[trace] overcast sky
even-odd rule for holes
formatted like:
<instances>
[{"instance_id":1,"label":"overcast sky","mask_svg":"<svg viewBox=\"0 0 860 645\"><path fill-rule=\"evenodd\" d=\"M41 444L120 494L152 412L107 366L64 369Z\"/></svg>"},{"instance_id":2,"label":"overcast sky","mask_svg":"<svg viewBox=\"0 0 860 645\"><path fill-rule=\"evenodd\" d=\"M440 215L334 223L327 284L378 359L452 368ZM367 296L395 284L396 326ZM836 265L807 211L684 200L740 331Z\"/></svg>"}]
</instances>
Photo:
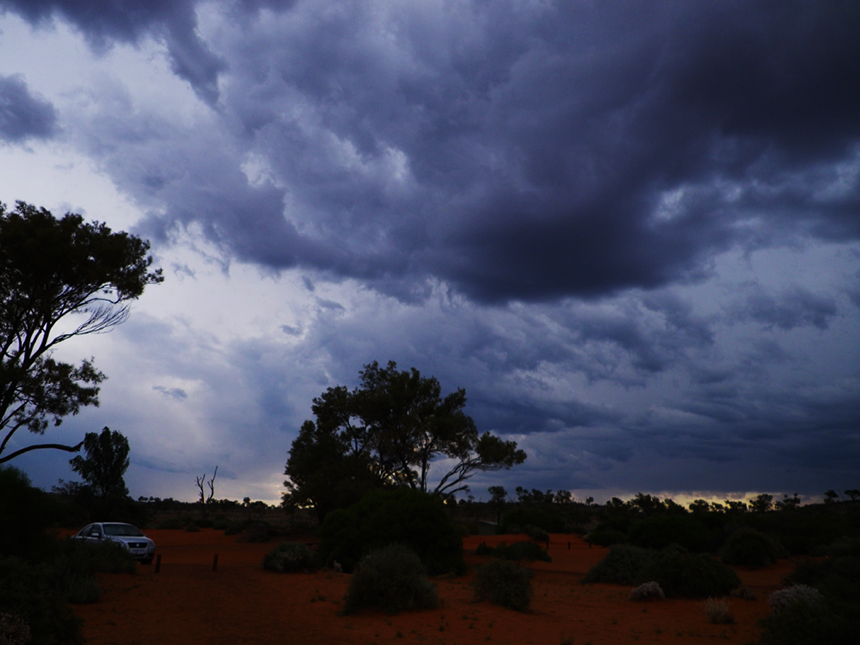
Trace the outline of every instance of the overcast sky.
<instances>
[{"instance_id":1,"label":"overcast sky","mask_svg":"<svg viewBox=\"0 0 860 645\"><path fill-rule=\"evenodd\" d=\"M539 0L0 0L0 201L34 203L61 215L70 210L148 238L167 279L136 302L130 320L110 333L66 342L57 355L72 362L90 356L107 376L100 404L48 432L47 439L72 443L106 425L130 438L132 464L126 477L132 494L194 500L196 476L218 469L216 497L279 500L288 450L315 397L331 385L355 385L364 363L393 361L439 379L445 391L465 387L477 427L517 441L529 456L523 466L473 479L473 495L486 499L488 486L566 489L600 500L642 491L662 495L732 497L763 492L815 495L860 485L860 4L853 2L587 2ZM42 451L12 461L42 487L73 478L66 454Z\"/></svg>"}]
</instances>

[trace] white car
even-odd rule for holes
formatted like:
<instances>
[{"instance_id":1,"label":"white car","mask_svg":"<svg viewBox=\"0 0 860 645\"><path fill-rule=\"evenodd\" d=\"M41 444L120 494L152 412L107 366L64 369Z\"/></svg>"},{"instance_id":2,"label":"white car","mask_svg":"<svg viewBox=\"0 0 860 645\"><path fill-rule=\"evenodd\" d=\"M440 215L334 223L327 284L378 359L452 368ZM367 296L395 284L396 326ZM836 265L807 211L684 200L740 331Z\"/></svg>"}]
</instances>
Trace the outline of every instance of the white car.
<instances>
[{"instance_id":1,"label":"white car","mask_svg":"<svg viewBox=\"0 0 860 645\"><path fill-rule=\"evenodd\" d=\"M156 547L154 541L147 537L136 527L130 524L113 522L102 522L87 525L76 534L72 539L78 539L93 543L108 540L122 545L138 560L143 564L150 564L154 557Z\"/></svg>"}]
</instances>

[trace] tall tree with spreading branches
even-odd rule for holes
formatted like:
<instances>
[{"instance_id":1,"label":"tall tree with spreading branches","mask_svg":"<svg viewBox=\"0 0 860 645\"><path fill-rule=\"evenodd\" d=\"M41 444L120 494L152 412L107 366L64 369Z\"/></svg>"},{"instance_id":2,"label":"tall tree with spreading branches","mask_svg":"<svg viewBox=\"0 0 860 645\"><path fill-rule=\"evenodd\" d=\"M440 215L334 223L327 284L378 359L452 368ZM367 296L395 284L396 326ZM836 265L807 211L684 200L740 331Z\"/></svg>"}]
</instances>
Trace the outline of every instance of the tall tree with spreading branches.
<instances>
[{"instance_id":1,"label":"tall tree with spreading branches","mask_svg":"<svg viewBox=\"0 0 860 645\"><path fill-rule=\"evenodd\" d=\"M443 398L437 378L422 376L416 368L401 372L392 361L385 368L373 361L360 372L361 384L353 390L340 386L330 388L313 401L312 410L317 420L305 422L292 446L285 472L287 476L285 503L295 505L313 505L321 516L330 510L351 503L359 492L371 487L407 486L424 492L446 496L468 489L467 481L478 472L508 469L524 461L527 455L512 441L505 441L488 432L479 433L472 419L464 413L467 393L461 388ZM451 464L445 471L434 472L432 467L444 460Z\"/></svg>"},{"instance_id":2,"label":"tall tree with spreading branches","mask_svg":"<svg viewBox=\"0 0 860 645\"><path fill-rule=\"evenodd\" d=\"M73 337L105 332L126 320L131 302L142 295L146 286L163 281L161 269L152 270L149 242L124 232L114 232L103 223L85 223L82 216L70 213L58 219L49 211L19 201L11 212L0 202L0 464L33 450L52 449L77 452L83 444L69 445L54 443L34 444L6 453L15 434L23 428L34 434L43 434L51 423L57 427L66 416L77 414L82 407L98 405L99 384L106 378L88 359L76 365L55 360L51 353L58 344Z\"/></svg>"},{"instance_id":3,"label":"tall tree with spreading branches","mask_svg":"<svg viewBox=\"0 0 860 645\"><path fill-rule=\"evenodd\" d=\"M71 469L80 475L88 487L96 497L102 499L127 497L129 493L124 480L124 475L130 463L129 457L130 447L127 438L121 433L105 427L101 433L86 433L82 446L87 456L79 455L70 460Z\"/></svg>"}]
</instances>

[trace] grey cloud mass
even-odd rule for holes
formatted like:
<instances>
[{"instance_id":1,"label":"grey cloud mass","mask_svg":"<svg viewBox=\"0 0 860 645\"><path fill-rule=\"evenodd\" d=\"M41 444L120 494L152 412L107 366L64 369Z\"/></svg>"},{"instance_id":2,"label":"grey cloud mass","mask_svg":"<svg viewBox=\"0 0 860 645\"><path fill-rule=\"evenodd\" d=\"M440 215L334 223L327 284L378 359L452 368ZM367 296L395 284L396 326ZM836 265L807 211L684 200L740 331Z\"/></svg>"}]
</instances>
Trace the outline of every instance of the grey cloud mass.
<instances>
[{"instance_id":1,"label":"grey cloud mass","mask_svg":"<svg viewBox=\"0 0 860 645\"><path fill-rule=\"evenodd\" d=\"M56 127L56 113L52 104L30 92L24 79L18 75L8 76L0 76L0 140L12 143L19 143L29 139L44 139L54 134Z\"/></svg>"},{"instance_id":2,"label":"grey cloud mass","mask_svg":"<svg viewBox=\"0 0 860 645\"><path fill-rule=\"evenodd\" d=\"M115 332L116 401L141 399L137 405L103 404L130 427L176 424L177 459L222 458L225 472L277 471L313 397L332 384L354 385L363 363L390 360L438 377L445 388L465 387L477 425L520 441L530 458L506 484L600 490L801 490L810 495L838 486L857 487L860 453L860 4L853 2L626 2L247 0L0 0L0 10L21 17L41 34L52 24L67 24L98 58L123 47L155 69L160 62L180 89L148 98L149 81L114 71L43 100L32 78L0 70L0 133L7 142L51 136L62 122L64 141L92 163L140 213L134 225L173 266L171 297L189 307L211 271L243 291L196 318L165 303ZM141 427L141 465L173 473ZM475 489L496 483L479 477Z\"/></svg>"}]
</instances>

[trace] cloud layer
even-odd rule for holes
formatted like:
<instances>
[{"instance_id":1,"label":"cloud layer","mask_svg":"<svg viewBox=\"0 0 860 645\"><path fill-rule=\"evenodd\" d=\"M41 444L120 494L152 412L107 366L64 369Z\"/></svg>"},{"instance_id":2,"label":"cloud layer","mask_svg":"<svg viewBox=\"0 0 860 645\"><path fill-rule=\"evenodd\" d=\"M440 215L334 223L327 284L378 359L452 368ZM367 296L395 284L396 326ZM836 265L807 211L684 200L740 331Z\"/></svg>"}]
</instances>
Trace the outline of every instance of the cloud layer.
<instances>
[{"instance_id":1,"label":"cloud layer","mask_svg":"<svg viewBox=\"0 0 860 645\"><path fill-rule=\"evenodd\" d=\"M438 377L445 387L466 387L478 426L518 438L531 454L513 485L662 490L746 490L805 486L818 494L857 470L860 438L860 314L860 41L855 34L860 9L849 3L750 3L384 2L243 0L120 2L0 0L0 10L24 20L38 37L87 44L74 79L36 82L36 68L0 66L0 136L10 146L41 140L68 147L89 161L139 212L135 230L151 238L175 283L143 308L145 325L128 324L121 332L128 361L171 339L176 348L128 374L117 363L117 402L135 395L174 411L183 439L211 458L235 454L234 477L280 462L313 397L329 385L354 383L362 363L392 359ZM156 445L147 443L147 464L167 471L176 467L156 458ZM132 427L141 424L118 404L111 411ZM209 289L218 311L189 293Z\"/></svg>"}]
</instances>

